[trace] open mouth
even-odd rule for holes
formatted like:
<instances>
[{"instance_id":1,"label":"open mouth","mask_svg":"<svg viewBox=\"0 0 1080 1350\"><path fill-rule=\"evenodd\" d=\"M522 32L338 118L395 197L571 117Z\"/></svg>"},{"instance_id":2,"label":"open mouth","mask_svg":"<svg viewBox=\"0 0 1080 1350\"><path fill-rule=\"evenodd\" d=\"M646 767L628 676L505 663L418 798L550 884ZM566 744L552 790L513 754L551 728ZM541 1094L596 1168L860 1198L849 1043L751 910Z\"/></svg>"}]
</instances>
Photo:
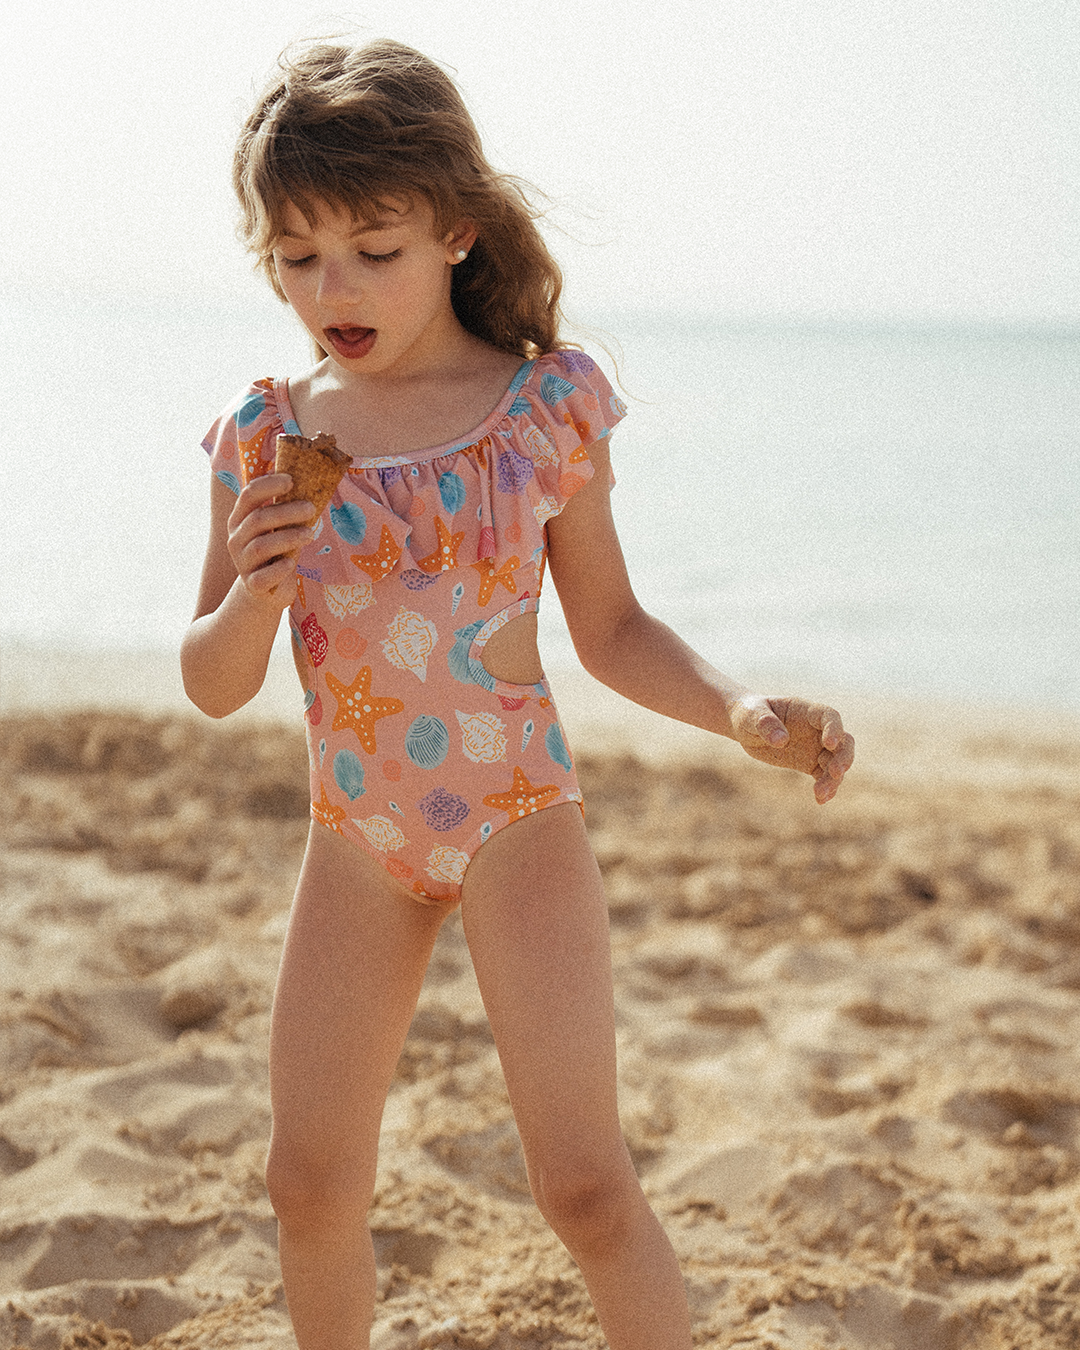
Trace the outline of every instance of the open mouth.
<instances>
[{"instance_id":1,"label":"open mouth","mask_svg":"<svg viewBox=\"0 0 1080 1350\"><path fill-rule=\"evenodd\" d=\"M364 355L372 348L376 335L376 330L362 327L331 327L324 330L325 335L334 349L346 359L355 359Z\"/></svg>"}]
</instances>

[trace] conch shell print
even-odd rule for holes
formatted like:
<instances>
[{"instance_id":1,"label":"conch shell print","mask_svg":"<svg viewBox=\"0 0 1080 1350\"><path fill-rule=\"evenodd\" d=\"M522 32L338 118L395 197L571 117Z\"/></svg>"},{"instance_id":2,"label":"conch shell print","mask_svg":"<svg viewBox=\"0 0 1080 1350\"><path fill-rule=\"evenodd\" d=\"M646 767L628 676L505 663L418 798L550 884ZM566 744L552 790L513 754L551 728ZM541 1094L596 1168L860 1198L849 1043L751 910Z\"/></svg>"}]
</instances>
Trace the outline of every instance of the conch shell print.
<instances>
[{"instance_id":1,"label":"conch shell print","mask_svg":"<svg viewBox=\"0 0 1080 1350\"><path fill-rule=\"evenodd\" d=\"M353 820L368 843L375 849L385 852L399 850L407 843L406 838L402 831L386 817L374 815L362 820Z\"/></svg>"},{"instance_id":2,"label":"conch shell print","mask_svg":"<svg viewBox=\"0 0 1080 1350\"><path fill-rule=\"evenodd\" d=\"M492 763L505 760L507 746L504 723L493 713L483 712L468 715L456 710L456 716L462 732L462 750L466 757L474 763Z\"/></svg>"},{"instance_id":3,"label":"conch shell print","mask_svg":"<svg viewBox=\"0 0 1080 1350\"><path fill-rule=\"evenodd\" d=\"M374 603L374 595L371 581L367 580L356 584L324 585L324 597L327 607L336 618L343 619L348 615L357 614Z\"/></svg>"},{"instance_id":4,"label":"conch shell print","mask_svg":"<svg viewBox=\"0 0 1080 1350\"><path fill-rule=\"evenodd\" d=\"M433 846L427 860L426 873L435 880L455 885L459 885L463 879L470 860L470 855L461 850L442 844Z\"/></svg>"},{"instance_id":5,"label":"conch shell print","mask_svg":"<svg viewBox=\"0 0 1080 1350\"><path fill-rule=\"evenodd\" d=\"M426 681L427 660L438 639L438 633L434 623L420 614L401 607L396 616L388 626L388 636L381 644L384 655L389 663L399 669L413 672L422 682Z\"/></svg>"}]
</instances>

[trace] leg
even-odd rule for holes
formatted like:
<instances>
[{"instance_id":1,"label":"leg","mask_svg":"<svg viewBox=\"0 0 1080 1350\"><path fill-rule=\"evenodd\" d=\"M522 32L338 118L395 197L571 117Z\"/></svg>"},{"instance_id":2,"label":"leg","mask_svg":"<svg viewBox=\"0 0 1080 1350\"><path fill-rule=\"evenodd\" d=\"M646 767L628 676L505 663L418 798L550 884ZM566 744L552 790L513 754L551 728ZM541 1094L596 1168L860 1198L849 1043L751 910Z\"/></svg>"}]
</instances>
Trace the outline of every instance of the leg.
<instances>
[{"instance_id":1,"label":"leg","mask_svg":"<svg viewBox=\"0 0 1080 1350\"><path fill-rule=\"evenodd\" d=\"M521 1135L532 1189L539 1207L580 1265L611 1350L687 1350L691 1343L685 1289L672 1247L644 1198L620 1130L616 1100L615 1033L607 913L600 879L576 805L562 804L509 825L480 849L466 874L462 906L463 923Z\"/></svg>"},{"instance_id":2,"label":"leg","mask_svg":"<svg viewBox=\"0 0 1080 1350\"><path fill-rule=\"evenodd\" d=\"M294 903L275 996L270 1045L270 1065L273 1126L266 1181L279 1222L280 1259L288 1304L300 1350L357 1350L368 1345L375 1294L374 1258L366 1218L373 1193L379 1130L386 1094L405 1038L437 932L449 909L418 904L369 857L322 826L313 825Z\"/></svg>"}]
</instances>

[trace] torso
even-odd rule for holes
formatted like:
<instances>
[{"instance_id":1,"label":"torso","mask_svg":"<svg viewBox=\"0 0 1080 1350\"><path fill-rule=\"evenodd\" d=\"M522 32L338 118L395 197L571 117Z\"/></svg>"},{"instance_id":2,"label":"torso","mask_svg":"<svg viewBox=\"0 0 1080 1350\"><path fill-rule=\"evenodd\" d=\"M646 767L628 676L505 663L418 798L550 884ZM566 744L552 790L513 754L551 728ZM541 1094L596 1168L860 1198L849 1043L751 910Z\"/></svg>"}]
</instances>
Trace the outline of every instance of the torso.
<instances>
[{"instance_id":1,"label":"torso","mask_svg":"<svg viewBox=\"0 0 1080 1350\"><path fill-rule=\"evenodd\" d=\"M332 426L339 447L356 458L405 454L443 445L465 437L484 422L503 399L508 385L521 365L521 359L481 343L472 352L473 360L446 371L405 382L354 381L343 386L338 369L327 361L287 383L287 397L303 435L312 436ZM534 683L544 676L537 641L536 614L526 614L493 635L484 651L484 665L495 678L514 683Z\"/></svg>"}]
</instances>

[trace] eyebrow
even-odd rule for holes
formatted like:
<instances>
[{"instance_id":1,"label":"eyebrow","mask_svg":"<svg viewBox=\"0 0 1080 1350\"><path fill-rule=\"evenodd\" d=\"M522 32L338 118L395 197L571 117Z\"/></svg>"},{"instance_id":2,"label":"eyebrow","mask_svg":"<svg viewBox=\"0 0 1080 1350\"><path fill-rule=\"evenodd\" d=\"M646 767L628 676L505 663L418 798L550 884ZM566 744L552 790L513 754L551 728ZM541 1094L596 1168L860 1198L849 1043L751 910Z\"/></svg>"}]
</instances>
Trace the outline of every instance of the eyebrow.
<instances>
[{"instance_id":1,"label":"eyebrow","mask_svg":"<svg viewBox=\"0 0 1080 1350\"><path fill-rule=\"evenodd\" d=\"M380 218L373 222L359 226L351 232L348 238L352 239L364 234L389 230L395 228L403 222L384 218ZM299 241L306 239L307 237L294 234L284 229L279 237Z\"/></svg>"}]
</instances>

